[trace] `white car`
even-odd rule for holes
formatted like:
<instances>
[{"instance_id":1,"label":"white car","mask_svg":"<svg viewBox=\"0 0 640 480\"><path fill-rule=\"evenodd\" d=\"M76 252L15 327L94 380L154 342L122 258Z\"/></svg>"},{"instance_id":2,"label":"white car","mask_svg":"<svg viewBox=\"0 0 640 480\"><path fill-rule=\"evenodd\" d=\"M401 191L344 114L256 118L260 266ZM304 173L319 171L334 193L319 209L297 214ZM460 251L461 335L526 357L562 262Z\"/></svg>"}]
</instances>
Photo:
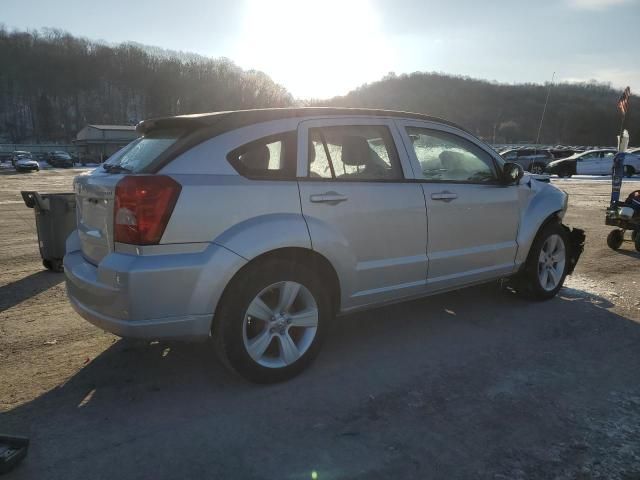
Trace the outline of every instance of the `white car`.
<instances>
[{"instance_id":1,"label":"white car","mask_svg":"<svg viewBox=\"0 0 640 480\"><path fill-rule=\"evenodd\" d=\"M613 159L616 153L616 149L596 149L573 155L570 157L548 163L545 173L556 174L560 177L570 177L573 175L611 175L613 167ZM637 173L640 173L640 157L636 154L628 154L625 159L625 164L624 171L626 176L630 177Z\"/></svg>"},{"instance_id":2,"label":"white car","mask_svg":"<svg viewBox=\"0 0 640 480\"><path fill-rule=\"evenodd\" d=\"M64 266L70 303L80 315L99 327L124 337L212 339L226 365L257 383L279 381L301 372L317 354L323 337L333 316L509 277L517 290L538 301L554 297L573 269L583 248L584 232L562 225L569 198L560 189L524 174L521 165L505 162L495 151L468 132L449 122L417 114L377 110L303 108L227 112L148 120L137 126L142 136L89 175L77 176L74 183L78 218L77 230L67 238Z\"/></svg>"}]
</instances>

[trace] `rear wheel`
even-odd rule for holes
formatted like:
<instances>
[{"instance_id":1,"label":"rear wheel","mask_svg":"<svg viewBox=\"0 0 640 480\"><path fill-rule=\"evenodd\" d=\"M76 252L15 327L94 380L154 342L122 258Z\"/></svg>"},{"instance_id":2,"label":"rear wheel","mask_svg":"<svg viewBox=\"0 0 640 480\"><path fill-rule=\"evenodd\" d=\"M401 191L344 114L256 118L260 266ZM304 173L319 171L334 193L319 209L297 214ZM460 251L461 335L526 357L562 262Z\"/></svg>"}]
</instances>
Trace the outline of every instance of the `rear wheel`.
<instances>
[{"instance_id":1,"label":"rear wheel","mask_svg":"<svg viewBox=\"0 0 640 480\"><path fill-rule=\"evenodd\" d=\"M553 221L544 226L538 234L534 241L528 256L525 267L518 279L516 289L525 296L534 300L546 300L554 297L562 287L567 273L568 261L568 237L565 228L558 222Z\"/></svg>"},{"instance_id":2,"label":"rear wheel","mask_svg":"<svg viewBox=\"0 0 640 480\"><path fill-rule=\"evenodd\" d=\"M537 174L543 174L545 169L545 164L536 163L532 165L531 165L529 169L530 173Z\"/></svg>"},{"instance_id":3,"label":"rear wheel","mask_svg":"<svg viewBox=\"0 0 640 480\"><path fill-rule=\"evenodd\" d=\"M558 175L561 178L571 178L572 174L570 170L567 168L563 168L559 170Z\"/></svg>"},{"instance_id":4,"label":"rear wheel","mask_svg":"<svg viewBox=\"0 0 640 480\"><path fill-rule=\"evenodd\" d=\"M635 236L633 238L635 248L639 253L640 251L640 235L637 234L639 233L634 231Z\"/></svg>"},{"instance_id":5,"label":"rear wheel","mask_svg":"<svg viewBox=\"0 0 640 480\"><path fill-rule=\"evenodd\" d=\"M628 178L632 177L635 173L635 169L630 165L625 165L624 168L624 175Z\"/></svg>"},{"instance_id":6,"label":"rear wheel","mask_svg":"<svg viewBox=\"0 0 640 480\"><path fill-rule=\"evenodd\" d=\"M271 259L248 266L235 277L227 288L217 311L212 334L219 356L227 366L248 380L259 383L272 383L287 380L300 373L312 362L319 352L325 331L332 316L330 299L325 288L313 272L304 266L285 260Z\"/></svg>"},{"instance_id":7,"label":"rear wheel","mask_svg":"<svg viewBox=\"0 0 640 480\"><path fill-rule=\"evenodd\" d=\"M624 240L624 234L623 230L617 229L610 232L607 237L607 245L613 250L618 250L621 246Z\"/></svg>"}]
</instances>

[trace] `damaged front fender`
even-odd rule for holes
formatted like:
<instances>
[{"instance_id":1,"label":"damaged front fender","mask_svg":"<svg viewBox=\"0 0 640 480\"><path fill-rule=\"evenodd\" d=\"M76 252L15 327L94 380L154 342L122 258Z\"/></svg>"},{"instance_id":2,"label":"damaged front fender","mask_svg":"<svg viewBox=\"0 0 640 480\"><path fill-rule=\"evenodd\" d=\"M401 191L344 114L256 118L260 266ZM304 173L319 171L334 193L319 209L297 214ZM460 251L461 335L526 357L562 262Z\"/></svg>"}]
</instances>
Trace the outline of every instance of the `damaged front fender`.
<instances>
[{"instance_id":1,"label":"damaged front fender","mask_svg":"<svg viewBox=\"0 0 640 480\"><path fill-rule=\"evenodd\" d=\"M568 259L567 276L572 274L579 259L584 250L584 246L586 237L584 230L576 228L571 229L563 224L569 238Z\"/></svg>"}]
</instances>

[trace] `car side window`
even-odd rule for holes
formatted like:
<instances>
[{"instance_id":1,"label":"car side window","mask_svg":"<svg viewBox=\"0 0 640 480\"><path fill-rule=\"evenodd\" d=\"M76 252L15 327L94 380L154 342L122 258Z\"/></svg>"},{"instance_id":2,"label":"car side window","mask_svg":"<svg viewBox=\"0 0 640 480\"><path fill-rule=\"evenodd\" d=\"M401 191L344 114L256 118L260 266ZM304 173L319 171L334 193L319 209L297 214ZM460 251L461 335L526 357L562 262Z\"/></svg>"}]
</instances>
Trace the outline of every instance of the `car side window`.
<instances>
[{"instance_id":1,"label":"car side window","mask_svg":"<svg viewBox=\"0 0 640 480\"><path fill-rule=\"evenodd\" d=\"M238 173L250 179L258 179L291 180L295 179L296 163L296 132L291 132L274 135L257 140L235 149L227 155L227 159Z\"/></svg>"},{"instance_id":2,"label":"car side window","mask_svg":"<svg viewBox=\"0 0 640 480\"><path fill-rule=\"evenodd\" d=\"M413 127L408 127L407 132L412 140L414 150L421 168L422 178L433 181L465 182L480 183L491 183L496 181L497 177L493 159L489 154L471 142L456 135L442 131Z\"/></svg>"},{"instance_id":3,"label":"car side window","mask_svg":"<svg viewBox=\"0 0 640 480\"><path fill-rule=\"evenodd\" d=\"M397 152L391 134L386 126L377 125L343 126L310 128L308 153L309 167L309 178L320 178L351 181L379 181L401 179L402 173Z\"/></svg>"}]
</instances>

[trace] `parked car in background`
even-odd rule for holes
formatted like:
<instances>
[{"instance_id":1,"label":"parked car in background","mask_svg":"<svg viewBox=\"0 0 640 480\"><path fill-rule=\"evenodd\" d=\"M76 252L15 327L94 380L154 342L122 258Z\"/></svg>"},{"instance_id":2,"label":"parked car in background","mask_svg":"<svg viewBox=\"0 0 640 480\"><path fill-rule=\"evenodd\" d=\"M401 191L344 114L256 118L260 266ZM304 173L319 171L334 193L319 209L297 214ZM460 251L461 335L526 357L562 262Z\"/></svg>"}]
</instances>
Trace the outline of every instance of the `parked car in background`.
<instances>
[{"instance_id":1,"label":"parked car in background","mask_svg":"<svg viewBox=\"0 0 640 480\"><path fill-rule=\"evenodd\" d=\"M561 224L569 202L567 194L552 185L526 177L520 164L506 163L495 151L458 125L424 115L378 110L303 108L226 112L142 121L137 130L143 135L88 175L77 176L74 182L78 212L78 229L67 240L64 268L69 299L77 313L101 328L124 337L212 339L224 363L248 379L258 382L278 382L299 373L315 358L333 316L509 277L516 290L538 301L554 297L572 270L582 249L584 235Z\"/></svg>"},{"instance_id":2,"label":"parked car in background","mask_svg":"<svg viewBox=\"0 0 640 480\"><path fill-rule=\"evenodd\" d=\"M583 152L564 159L557 160L548 164L545 171L550 174L556 174L560 177L565 177L569 178L573 175L611 175L613 167L613 158L616 152L616 149L597 149ZM631 176L640 171L640 158L634 155L628 155L625 160L624 172L627 177Z\"/></svg>"},{"instance_id":3,"label":"parked car in background","mask_svg":"<svg viewBox=\"0 0 640 480\"><path fill-rule=\"evenodd\" d=\"M70 168L74 166L74 162L72 157L69 153L62 151L55 151L53 152L49 152L47 156L47 163L54 167Z\"/></svg>"},{"instance_id":4,"label":"parked car in background","mask_svg":"<svg viewBox=\"0 0 640 480\"><path fill-rule=\"evenodd\" d=\"M30 154L28 155L22 155L14 156L13 163L14 168L19 172L32 171L39 171L39 165L37 161L33 160Z\"/></svg>"},{"instance_id":5,"label":"parked car in background","mask_svg":"<svg viewBox=\"0 0 640 480\"><path fill-rule=\"evenodd\" d=\"M565 158L567 158L581 152L581 151L576 150L564 147L562 148L553 148L548 151L550 151L552 155L554 160Z\"/></svg>"},{"instance_id":6,"label":"parked car in background","mask_svg":"<svg viewBox=\"0 0 640 480\"><path fill-rule=\"evenodd\" d=\"M547 164L555 158L548 149L538 149L520 148L518 149L510 149L503 151L500 155L508 162L516 163L522 166L524 170L535 174L539 174L543 173Z\"/></svg>"},{"instance_id":7,"label":"parked car in background","mask_svg":"<svg viewBox=\"0 0 640 480\"><path fill-rule=\"evenodd\" d=\"M13 155L13 153L11 152L0 152L0 162L8 162L12 161Z\"/></svg>"},{"instance_id":8,"label":"parked car in background","mask_svg":"<svg viewBox=\"0 0 640 480\"><path fill-rule=\"evenodd\" d=\"M32 160L32 156L30 152L26 151L16 151L12 152L11 160L12 166L16 167L16 161L19 159L27 159Z\"/></svg>"}]
</instances>

